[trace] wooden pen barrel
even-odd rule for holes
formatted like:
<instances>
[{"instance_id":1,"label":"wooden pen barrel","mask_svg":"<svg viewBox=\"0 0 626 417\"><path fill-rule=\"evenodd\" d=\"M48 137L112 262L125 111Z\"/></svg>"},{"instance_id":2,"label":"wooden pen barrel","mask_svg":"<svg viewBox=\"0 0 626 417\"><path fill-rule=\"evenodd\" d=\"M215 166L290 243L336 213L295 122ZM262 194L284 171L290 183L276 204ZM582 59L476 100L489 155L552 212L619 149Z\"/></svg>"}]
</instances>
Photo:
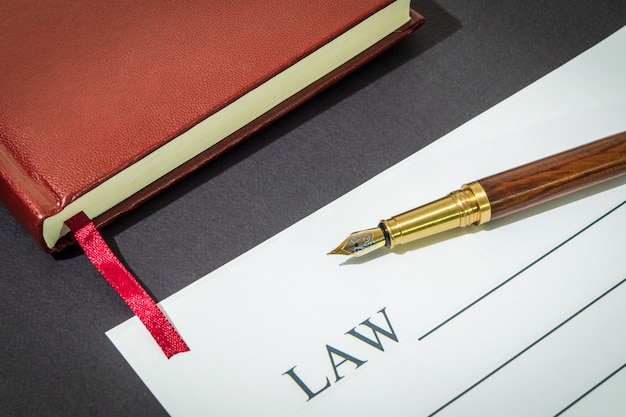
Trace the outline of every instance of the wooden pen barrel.
<instances>
[{"instance_id":1,"label":"wooden pen barrel","mask_svg":"<svg viewBox=\"0 0 626 417\"><path fill-rule=\"evenodd\" d=\"M479 180L489 199L491 206L491 219L499 218L517 212L607 180L626 174L626 131L618 134L500 173Z\"/></svg>"}]
</instances>

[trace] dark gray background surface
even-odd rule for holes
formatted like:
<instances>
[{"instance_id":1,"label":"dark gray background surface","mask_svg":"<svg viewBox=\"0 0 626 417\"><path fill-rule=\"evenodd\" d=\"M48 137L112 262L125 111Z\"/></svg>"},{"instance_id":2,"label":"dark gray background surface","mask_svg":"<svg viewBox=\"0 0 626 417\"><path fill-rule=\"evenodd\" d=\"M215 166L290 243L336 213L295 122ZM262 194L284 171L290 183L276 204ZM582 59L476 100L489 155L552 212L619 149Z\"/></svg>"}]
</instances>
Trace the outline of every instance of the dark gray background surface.
<instances>
[{"instance_id":1,"label":"dark gray background surface","mask_svg":"<svg viewBox=\"0 0 626 417\"><path fill-rule=\"evenodd\" d=\"M513 94L626 25L626 0L494 1L426 0L411 4L428 19L423 28L379 58L132 213L102 231L105 238L156 299L161 300L246 251ZM103 333L131 316L131 312L78 249L56 258L41 252L4 208L0 206L0 416L161 416L167 414Z\"/></svg>"}]
</instances>

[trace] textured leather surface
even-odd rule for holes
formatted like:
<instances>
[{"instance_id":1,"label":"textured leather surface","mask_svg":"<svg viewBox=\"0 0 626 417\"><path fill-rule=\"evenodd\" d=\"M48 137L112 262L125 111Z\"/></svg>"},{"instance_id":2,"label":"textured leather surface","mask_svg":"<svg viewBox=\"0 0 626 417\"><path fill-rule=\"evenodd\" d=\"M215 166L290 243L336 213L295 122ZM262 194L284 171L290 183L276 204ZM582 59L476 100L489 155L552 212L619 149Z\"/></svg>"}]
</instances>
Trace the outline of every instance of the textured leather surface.
<instances>
[{"instance_id":1,"label":"textured leather surface","mask_svg":"<svg viewBox=\"0 0 626 417\"><path fill-rule=\"evenodd\" d=\"M104 237L159 302L237 257L458 127L584 51L626 24L625 0L598 0L591 4L584 0L476 1L414 0L413 5L428 21L422 28L379 57L186 178L102 230ZM166 411L103 333L133 315L75 246L56 257L40 252L4 206L0 206L0 364L0 416L168 417ZM351 229L352 213L337 213L337 221L345 221L346 227L321 229L329 249ZM232 301L241 303L243 314L251 314L251 325L262 326L265 315L246 309L245 294L253 289L242 288ZM501 146L513 148L533 146L516 136L501 135ZM407 389L399 381L384 381L389 389ZM278 288L275 296L306 297L306 293L284 293ZM417 262L416 275L399 278L431 280L420 274ZM412 202L428 200L428 195L413 195ZM373 212L373 220L394 212ZM394 278L383 273L381 285ZM360 295L359 287L344 302ZM431 179L410 177L407 182ZM354 271L351 264L340 268ZM242 401L255 400L241 395ZM580 115L583 130L586 119Z\"/></svg>"},{"instance_id":2,"label":"textured leather surface","mask_svg":"<svg viewBox=\"0 0 626 417\"><path fill-rule=\"evenodd\" d=\"M350 0L339 2L254 2L191 1L180 5L168 2L50 2L34 8L19 2L8 2L0 7L2 22L0 73L0 152L2 201L36 240L40 240L41 222L84 193L247 92L390 2L386 0ZM138 204L248 136L350 70L385 49L388 45L379 45L360 58L257 122L255 127L247 127L188 164L96 220L100 226ZM409 33L421 19L417 18L407 31L392 35L387 43L396 41Z\"/></svg>"}]
</instances>

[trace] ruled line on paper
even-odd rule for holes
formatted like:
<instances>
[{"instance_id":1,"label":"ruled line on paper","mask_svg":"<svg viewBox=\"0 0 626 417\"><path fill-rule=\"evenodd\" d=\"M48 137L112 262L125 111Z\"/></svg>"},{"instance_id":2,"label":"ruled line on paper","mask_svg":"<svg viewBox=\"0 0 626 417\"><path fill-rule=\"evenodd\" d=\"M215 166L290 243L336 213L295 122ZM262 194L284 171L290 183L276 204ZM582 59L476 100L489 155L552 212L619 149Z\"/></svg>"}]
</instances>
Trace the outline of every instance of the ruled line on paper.
<instances>
[{"instance_id":1,"label":"ruled line on paper","mask_svg":"<svg viewBox=\"0 0 626 417\"><path fill-rule=\"evenodd\" d=\"M626 203L626 201L622 202L586 226L581 229L565 240L539 257L507 279L458 311L433 328L417 338L420 341L431 335L467 311L517 278L526 271L540 262L595 225L617 210Z\"/></svg>"},{"instance_id":2,"label":"ruled line on paper","mask_svg":"<svg viewBox=\"0 0 626 417\"><path fill-rule=\"evenodd\" d=\"M566 411L570 409L576 404L599 387L608 381L613 377L626 368L626 363L625 363L614 371L608 375L572 402L556 414L554 417L562 416Z\"/></svg>"},{"instance_id":3,"label":"ruled line on paper","mask_svg":"<svg viewBox=\"0 0 626 417\"><path fill-rule=\"evenodd\" d=\"M626 278L623 279L567 318L563 321L530 344L502 364L490 372L456 396L427 416L429 417L434 416L459 399L492 376L525 353L544 340L573 319L626 282Z\"/></svg>"}]
</instances>

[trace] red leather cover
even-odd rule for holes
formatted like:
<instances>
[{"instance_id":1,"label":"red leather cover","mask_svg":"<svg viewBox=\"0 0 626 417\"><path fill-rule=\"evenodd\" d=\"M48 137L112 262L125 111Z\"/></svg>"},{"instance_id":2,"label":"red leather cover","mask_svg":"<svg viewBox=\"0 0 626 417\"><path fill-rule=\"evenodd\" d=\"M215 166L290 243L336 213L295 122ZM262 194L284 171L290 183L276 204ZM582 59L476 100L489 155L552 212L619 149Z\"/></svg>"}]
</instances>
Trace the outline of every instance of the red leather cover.
<instances>
[{"instance_id":1,"label":"red leather cover","mask_svg":"<svg viewBox=\"0 0 626 417\"><path fill-rule=\"evenodd\" d=\"M43 220L114 174L125 168L286 68L388 4L391 0L295 1L190 1L182 3L160 1L142 2L111 1L73 2L60 0L42 3L34 7L29 2L13 1L0 3L0 199L37 242L46 250L41 234ZM258 119L101 216L94 220L98 227L106 224L225 151L406 36L423 22L423 18L412 11L411 23ZM54 250L61 249L68 242L60 242Z\"/></svg>"}]
</instances>

